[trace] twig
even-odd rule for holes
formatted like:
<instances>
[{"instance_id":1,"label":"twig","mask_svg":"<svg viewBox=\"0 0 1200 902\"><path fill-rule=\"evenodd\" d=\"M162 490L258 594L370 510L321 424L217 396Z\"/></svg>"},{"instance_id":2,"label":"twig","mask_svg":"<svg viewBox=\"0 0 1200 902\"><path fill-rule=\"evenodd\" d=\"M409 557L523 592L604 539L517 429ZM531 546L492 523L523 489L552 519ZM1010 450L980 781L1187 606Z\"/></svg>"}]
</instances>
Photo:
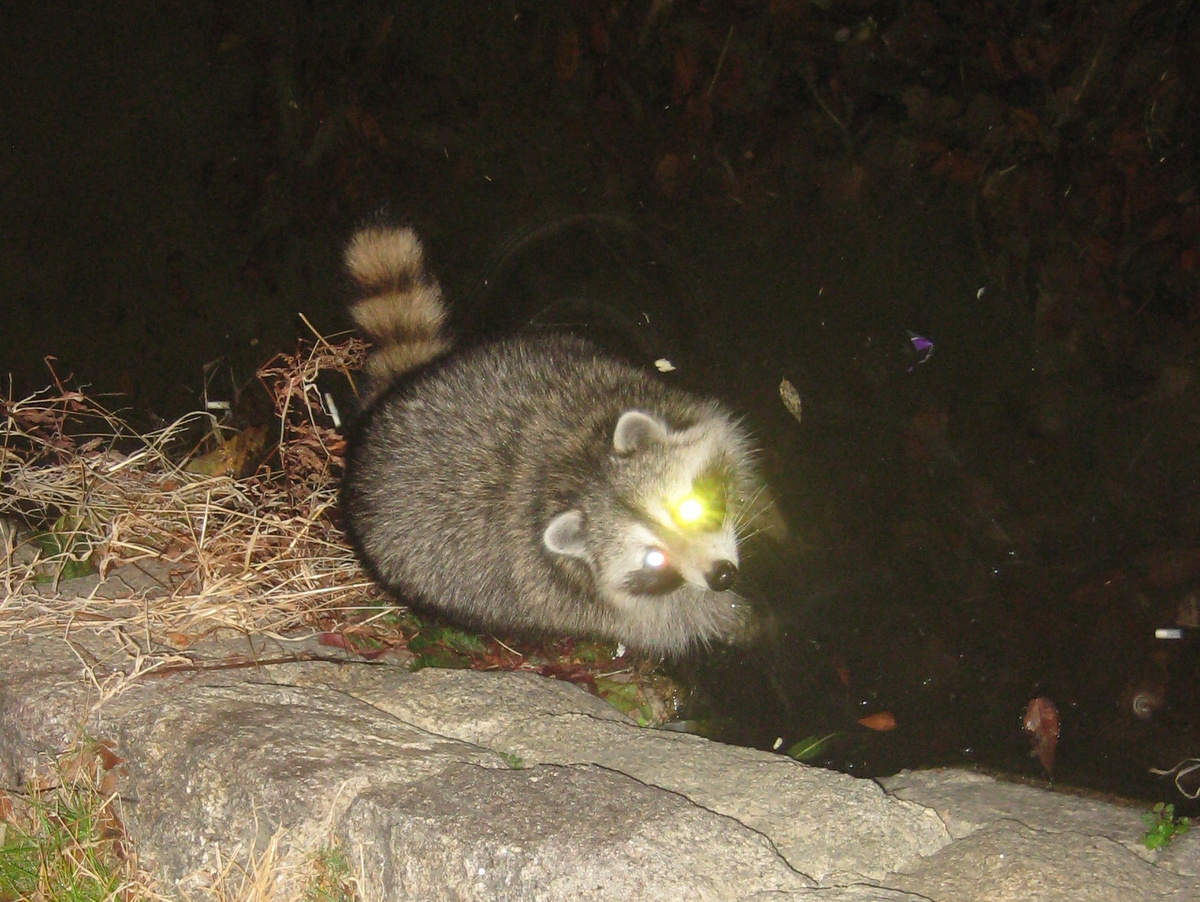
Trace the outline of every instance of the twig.
<instances>
[{"instance_id":1,"label":"twig","mask_svg":"<svg viewBox=\"0 0 1200 902\"><path fill-rule=\"evenodd\" d=\"M720 55L711 81L706 93L706 98L711 98L716 83L721 72L735 27L735 24L731 24Z\"/></svg>"}]
</instances>

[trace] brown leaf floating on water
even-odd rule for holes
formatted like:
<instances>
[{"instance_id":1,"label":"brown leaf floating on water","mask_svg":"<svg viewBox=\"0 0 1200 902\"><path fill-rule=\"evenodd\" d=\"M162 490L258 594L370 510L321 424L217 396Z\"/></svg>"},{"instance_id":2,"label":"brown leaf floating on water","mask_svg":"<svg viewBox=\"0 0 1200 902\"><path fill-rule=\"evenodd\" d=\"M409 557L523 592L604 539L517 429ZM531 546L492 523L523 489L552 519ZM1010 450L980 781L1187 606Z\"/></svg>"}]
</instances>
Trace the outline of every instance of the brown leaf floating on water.
<instances>
[{"instance_id":1,"label":"brown leaf floating on water","mask_svg":"<svg viewBox=\"0 0 1200 902\"><path fill-rule=\"evenodd\" d=\"M866 728L880 732L886 732L895 729L897 725L895 718L890 712L885 711L873 714L859 719L858 723Z\"/></svg>"},{"instance_id":2,"label":"brown leaf floating on water","mask_svg":"<svg viewBox=\"0 0 1200 902\"><path fill-rule=\"evenodd\" d=\"M1055 753L1060 731L1058 712L1053 702L1045 697L1037 697L1029 702L1025 715L1023 725L1024 732L1029 736L1032 746L1032 754L1040 761L1048 777L1052 775Z\"/></svg>"}]
</instances>

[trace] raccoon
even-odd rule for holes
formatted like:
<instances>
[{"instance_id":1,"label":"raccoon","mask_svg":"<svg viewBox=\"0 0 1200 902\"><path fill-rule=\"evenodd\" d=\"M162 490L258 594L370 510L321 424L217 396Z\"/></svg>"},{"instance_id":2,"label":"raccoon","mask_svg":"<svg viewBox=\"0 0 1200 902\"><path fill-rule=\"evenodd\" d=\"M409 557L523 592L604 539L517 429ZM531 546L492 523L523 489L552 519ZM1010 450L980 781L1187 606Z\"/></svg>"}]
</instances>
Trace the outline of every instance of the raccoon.
<instances>
[{"instance_id":1,"label":"raccoon","mask_svg":"<svg viewBox=\"0 0 1200 902\"><path fill-rule=\"evenodd\" d=\"M521 334L464 348L452 348L441 289L425 267L421 243L410 229L370 227L353 236L344 258L359 293L350 315L372 344L366 369L366 407L349 438L341 505L347 530L365 568L395 597L458 622L503 633L564 634L610 639L649 653L677 654L714 641L736 641L751 630L749 605L731 590L741 567L740 540L761 487L748 434L720 403L688 395L568 334Z\"/></svg>"}]
</instances>

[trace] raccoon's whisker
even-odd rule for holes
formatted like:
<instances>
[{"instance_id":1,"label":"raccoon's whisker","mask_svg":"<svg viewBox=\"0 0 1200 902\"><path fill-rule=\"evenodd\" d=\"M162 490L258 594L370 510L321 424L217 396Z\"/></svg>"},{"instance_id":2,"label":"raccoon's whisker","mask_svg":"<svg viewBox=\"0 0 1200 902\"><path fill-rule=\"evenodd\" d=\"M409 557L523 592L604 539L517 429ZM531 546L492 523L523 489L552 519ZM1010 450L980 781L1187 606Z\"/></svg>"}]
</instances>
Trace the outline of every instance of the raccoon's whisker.
<instances>
[{"instance_id":1,"label":"raccoon's whisker","mask_svg":"<svg viewBox=\"0 0 1200 902\"><path fill-rule=\"evenodd\" d=\"M744 533L740 531L738 532L739 542L748 542L765 532L765 528L760 528Z\"/></svg>"},{"instance_id":2,"label":"raccoon's whisker","mask_svg":"<svg viewBox=\"0 0 1200 902\"><path fill-rule=\"evenodd\" d=\"M753 509L744 509L739 511L733 520L733 528L738 535L742 535L746 528L752 526L764 516L765 508L760 507Z\"/></svg>"},{"instance_id":3,"label":"raccoon's whisker","mask_svg":"<svg viewBox=\"0 0 1200 902\"><path fill-rule=\"evenodd\" d=\"M765 485L760 485L741 507L735 520L735 528L740 536L747 527L756 526L756 532L767 531L771 529L771 516L776 508L775 499L768 494Z\"/></svg>"},{"instance_id":4,"label":"raccoon's whisker","mask_svg":"<svg viewBox=\"0 0 1200 902\"><path fill-rule=\"evenodd\" d=\"M751 495L746 498L741 507L740 513L744 514L751 511L761 510L764 506L756 504L766 491L766 485L759 484Z\"/></svg>"},{"instance_id":5,"label":"raccoon's whisker","mask_svg":"<svg viewBox=\"0 0 1200 902\"><path fill-rule=\"evenodd\" d=\"M769 528L769 522L766 516L768 511L764 510L747 517L741 518L735 523L735 531L739 536L746 537L752 533L756 534L765 531Z\"/></svg>"}]
</instances>

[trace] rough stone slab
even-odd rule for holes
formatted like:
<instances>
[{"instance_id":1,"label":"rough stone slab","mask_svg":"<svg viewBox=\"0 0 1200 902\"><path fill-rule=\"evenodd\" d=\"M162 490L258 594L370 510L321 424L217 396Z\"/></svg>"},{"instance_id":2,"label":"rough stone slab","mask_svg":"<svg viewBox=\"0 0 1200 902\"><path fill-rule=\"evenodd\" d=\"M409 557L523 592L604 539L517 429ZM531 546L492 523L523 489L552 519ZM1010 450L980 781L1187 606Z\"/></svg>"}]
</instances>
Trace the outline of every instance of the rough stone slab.
<instances>
[{"instance_id":1,"label":"rough stone slab","mask_svg":"<svg viewBox=\"0 0 1200 902\"><path fill-rule=\"evenodd\" d=\"M1001 821L979 829L887 881L888 885L942 902L1014 902L1195 902L1200 896L1200 887L1195 880L1173 874L1135 856L1120 844L1101 837L1068 832L1044 833L1012 821Z\"/></svg>"},{"instance_id":2,"label":"rough stone slab","mask_svg":"<svg viewBox=\"0 0 1200 902\"><path fill-rule=\"evenodd\" d=\"M527 719L580 714L600 722L633 725L633 720L592 694L572 684L527 673L482 672L428 668L413 673L384 663L373 666L333 668L302 662L272 667L270 678L298 685L319 685L338 689L377 705L405 721L436 733L452 728L457 739L486 746L512 726L515 710Z\"/></svg>"},{"instance_id":3,"label":"rough stone slab","mask_svg":"<svg viewBox=\"0 0 1200 902\"><path fill-rule=\"evenodd\" d=\"M737 902L930 902L926 897L866 884L839 886L797 891L789 893L772 891L754 894L740 898Z\"/></svg>"},{"instance_id":4,"label":"rough stone slab","mask_svg":"<svg viewBox=\"0 0 1200 902\"><path fill-rule=\"evenodd\" d=\"M877 879L916 858L931 854L951 840L941 820L927 808L887 796L876 783L806 766L781 755L725 745L685 734L637 727L602 702L565 683L548 693L539 679L512 679L510 675L428 669L415 674L374 701L401 719L438 733L518 755L527 763L595 764L685 796L705 808L733 817L770 837L792 867L822 883Z\"/></svg>"},{"instance_id":5,"label":"rough stone slab","mask_svg":"<svg viewBox=\"0 0 1200 902\"><path fill-rule=\"evenodd\" d=\"M1038 831L1079 833L1102 836L1120 843L1131 852L1168 870L1192 877L1200 875L1200 830L1193 829L1158 851L1148 850L1141 841L1145 828L1140 816L1151 807L1147 804L1097 798L1085 793L1057 791L1006 781L960 769L936 769L927 771L908 771L878 781L893 795L927 806L938 812L953 837L960 838L996 821L1013 820Z\"/></svg>"},{"instance_id":6,"label":"rough stone slab","mask_svg":"<svg viewBox=\"0 0 1200 902\"><path fill-rule=\"evenodd\" d=\"M288 827L290 844L305 849L317 849L327 840L328 826L364 787L380 782L398 785L427 778L465 760L483 767L505 768L502 757L477 747L424 732L344 694L328 690L247 683L237 686L212 686L188 680L163 687L138 686L110 704L94 722L96 732L115 742L116 753L129 759L127 791L136 802L125 806L128 826L144 838L140 846L171 879L178 880L193 871L211 865L218 844L238 840L261 850L280 826Z\"/></svg>"},{"instance_id":7,"label":"rough stone slab","mask_svg":"<svg viewBox=\"0 0 1200 902\"><path fill-rule=\"evenodd\" d=\"M1200 825L1195 818L1191 818L1192 825L1188 833L1176 838L1165 848L1158 851L1154 862L1159 866L1176 873L1194 878L1200 877ZM1200 890L1198 890L1195 898L1200 899Z\"/></svg>"},{"instance_id":8,"label":"rough stone slab","mask_svg":"<svg viewBox=\"0 0 1200 902\"><path fill-rule=\"evenodd\" d=\"M370 897L389 899L433 899L607 902L616 899L674 902L683 898L700 902L739 899L756 892L796 890L813 885L790 868L766 839L733 820L710 813L678 797L600 768L543 766L502 772L461 765L420 783L373 788L359 795L346 816L342 845L353 856L361 848Z\"/></svg>"},{"instance_id":9,"label":"rough stone slab","mask_svg":"<svg viewBox=\"0 0 1200 902\"><path fill-rule=\"evenodd\" d=\"M1132 850L1144 853L1143 857L1150 858L1150 854L1136 839L1144 831L1139 814L1146 808L1128 804L1118 804L1071 793L1071 805L1063 805L1065 795L1041 788L1002 780L969 771L948 768L925 771L907 771L878 781L893 795L930 807L938 812L953 837L960 838L996 820L1011 819L1037 830L1092 832L1122 841Z\"/></svg>"},{"instance_id":10,"label":"rough stone slab","mask_svg":"<svg viewBox=\"0 0 1200 902\"><path fill-rule=\"evenodd\" d=\"M78 737L91 705L101 694L89 679L84 660L72 653L71 648L64 642L13 640L0 647L0 781L7 786L18 786L35 766L38 758L53 754L70 746Z\"/></svg>"},{"instance_id":11,"label":"rough stone slab","mask_svg":"<svg viewBox=\"0 0 1200 902\"><path fill-rule=\"evenodd\" d=\"M309 643L245 639L194 650L218 665L143 676L117 693L131 653L107 636L91 642L56 639L0 644L0 770L15 783L35 756L68 748L83 734L107 740L127 760L118 773L126 825L139 851L186 891L190 871L209 867L219 842L222 856L264 846L283 827L284 853L314 850L339 835L351 860L364 863L368 899L704 899L764 902L1006 902L1052 900L1179 902L1200 900L1200 882L1183 870L1197 858L1191 832L1150 863L1125 846L1129 808L952 771L904 775L888 782L908 798L885 795L877 784L798 764L786 758L665 731L646 730L574 686L529 676L429 670L414 674L380 663L316 661L246 667L226 665L299 651L338 655Z\"/></svg>"}]
</instances>

